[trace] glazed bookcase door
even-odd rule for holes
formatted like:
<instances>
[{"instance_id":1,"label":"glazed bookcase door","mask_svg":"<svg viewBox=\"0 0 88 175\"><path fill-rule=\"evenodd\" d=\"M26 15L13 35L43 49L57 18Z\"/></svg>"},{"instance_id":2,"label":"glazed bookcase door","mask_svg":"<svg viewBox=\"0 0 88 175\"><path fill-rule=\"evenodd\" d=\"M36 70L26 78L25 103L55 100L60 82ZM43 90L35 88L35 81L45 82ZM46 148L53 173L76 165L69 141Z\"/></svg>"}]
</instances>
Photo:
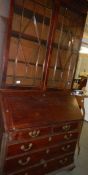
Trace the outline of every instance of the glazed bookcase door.
<instances>
[{"instance_id":1,"label":"glazed bookcase door","mask_svg":"<svg viewBox=\"0 0 88 175\"><path fill-rule=\"evenodd\" d=\"M52 13L51 4L49 4L47 0L40 1L38 0L36 2L31 0L24 0L18 1L20 0L15 0L14 3L14 11L12 23L12 28L10 42L9 56L7 72L6 81L6 85L11 86L15 86L40 87L42 79L43 69L45 56L46 52L47 40L49 32L51 15Z\"/></svg>"},{"instance_id":2,"label":"glazed bookcase door","mask_svg":"<svg viewBox=\"0 0 88 175\"><path fill-rule=\"evenodd\" d=\"M80 14L74 12L70 10L65 7L61 7L58 19L57 29L56 30L53 44L53 48L52 53L51 60L49 68L48 87L50 88L67 89L71 89L72 82L74 75L78 58L80 45L81 40L83 33L83 29L85 20L84 16L81 15L81 18L80 15Z\"/></svg>"}]
</instances>

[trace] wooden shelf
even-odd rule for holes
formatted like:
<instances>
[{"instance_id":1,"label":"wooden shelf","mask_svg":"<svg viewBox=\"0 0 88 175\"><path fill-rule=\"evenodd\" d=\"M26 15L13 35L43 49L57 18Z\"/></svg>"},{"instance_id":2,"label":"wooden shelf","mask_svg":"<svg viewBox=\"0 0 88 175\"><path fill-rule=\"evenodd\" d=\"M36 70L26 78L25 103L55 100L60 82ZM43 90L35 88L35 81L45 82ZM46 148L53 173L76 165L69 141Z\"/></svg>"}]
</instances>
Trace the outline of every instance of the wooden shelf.
<instances>
[{"instance_id":1,"label":"wooden shelf","mask_svg":"<svg viewBox=\"0 0 88 175\"><path fill-rule=\"evenodd\" d=\"M50 22L50 18L49 17L45 17L42 15L38 14L38 12L36 13L35 14L37 21L37 23L41 23L42 25L43 21L43 17L44 19L44 24L48 26L49 26ZM24 8L24 16L25 18L32 19L34 14L34 12L32 10ZM14 13L15 13L21 16L22 14L22 10L23 8L21 6L17 5L15 5L14 8ZM69 32L67 31L69 30L65 29L65 25L64 23L63 32L67 34ZM71 32L73 36L74 38L74 36L79 39L80 38L78 34L77 37L74 32ZM60 26L58 25L57 25L57 30L61 31L60 30ZM64 14L61 15L64 16Z\"/></svg>"},{"instance_id":2,"label":"wooden shelf","mask_svg":"<svg viewBox=\"0 0 88 175\"><path fill-rule=\"evenodd\" d=\"M15 37L19 39L21 36L21 38L29 41L34 41L32 42L38 43L38 41L37 37L26 34L18 32L19 31L12 31L11 33L12 37ZM41 42L41 44L46 45L47 41L46 41L42 39Z\"/></svg>"},{"instance_id":3,"label":"wooden shelf","mask_svg":"<svg viewBox=\"0 0 88 175\"><path fill-rule=\"evenodd\" d=\"M35 80L35 78L34 77L22 76L15 76L15 78L21 79L19 78L27 79L31 79ZM7 75L7 77L14 78L14 76L12 75ZM41 80L41 78L36 78L36 80Z\"/></svg>"},{"instance_id":4,"label":"wooden shelf","mask_svg":"<svg viewBox=\"0 0 88 175\"><path fill-rule=\"evenodd\" d=\"M18 60L17 62L25 65L29 65L36 66L36 64L31 62L27 62ZM10 59L7 61L15 63L15 60L14 59ZM43 64L38 64L38 67L43 67ZM54 66L50 66L49 69L54 69ZM58 70L63 70L59 67L55 68Z\"/></svg>"},{"instance_id":5,"label":"wooden shelf","mask_svg":"<svg viewBox=\"0 0 88 175\"><path fill-rule=\"evenodd\" d=\"M37 37L26 34L18 32L19 31L12 31L11 33L12 37L14 37L18 39L21 37L21 38L26 40L31 41L38 44L38 40ZM45 46L47 45L47 41L42 39L40 39L41 44ZM68 45L67 47L63 46L60 45L59 49L64 50L68 50ZM52 44L53 48L56 48L57 50L58 46L58 43L54 43ZM76 54L78 53L76 49L75 51L73 48L73 53Z\"/></svg>"},{"instance_id":6,"label":"wooden shelf","mask_svg":"<svg viewBox=\"0 0 88 175\"><path fill-rule=\"evenodd\" d=\"M16 79L31 79L36 81L37 80L41 80L41 78L36 78L36 79L33 77L21 76L15 76L15 80ZM62 81L63 83L63 80L56 79L58 80L49 78L48 81L48 82L52 81L50 82L57 82ZM14 78L12 75L7 75L7 79L9 77L10 78ZM16 83L15 82L15 84L16 84Z\"/></svg>"},{"instance_id":7,"label":"wooden shelf","mask_svg":"<svg viewBox=\"0 0 88 175\"><path fill-rule=\"evenodd\" d=\"M45 25L49 25L50 23L50 18L46 17L43 17L44 16L37 13L35 13L35 14L37 21L37 22L42 23L43 23L43 18L44 18L44 23ZM32 19L34 14L34 12L28 9L24 8L24 17L29 18L27 19ZM19 15L22 15L22 10L23 8L21 6L15 5L14 10L15 13Z\"/></svg>"}]
</instances>

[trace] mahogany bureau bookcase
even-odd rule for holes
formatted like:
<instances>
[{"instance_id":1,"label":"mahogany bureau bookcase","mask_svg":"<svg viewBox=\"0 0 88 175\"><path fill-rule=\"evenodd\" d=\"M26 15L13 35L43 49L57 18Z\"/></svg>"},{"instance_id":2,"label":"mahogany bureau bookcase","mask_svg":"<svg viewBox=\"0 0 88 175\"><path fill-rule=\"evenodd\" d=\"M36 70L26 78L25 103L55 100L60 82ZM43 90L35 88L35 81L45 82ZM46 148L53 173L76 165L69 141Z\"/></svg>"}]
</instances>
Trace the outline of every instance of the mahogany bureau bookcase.
<instances>
[{"instance_id":1,"label":"mahogany bureau bookcase","mask_svg":"<svg viewBox=\"0 0 88 175\"><path fill-rule=\"evenodd\" d=\"M10 6L9 17L2 20L8 25L5 35L5 45L0 67L1 67L0 72L0 175L45 175L56 170L70 169L74 167L74 157L76 145L79 141L83 120L76 98L70 94L77 63L79 50L83 33L84 26L88 8L88 2L85 0L79 0L77 4L76 1L56 0L10 0Z\"/></svg>"},{"instance_id":2,"label":"mahogany bureau bookcase","mask_svg":"<svg viewBox=\"0 0 88 175\"><path fill-rule=\"evenodd\" d=\"M74 163L74 158L75 148L77 143L79 139L82 123L83 117L82 117L76 100L74 96L69 95L69 93L57 92L49 92L41 93L34 91L25 91L3 90L0 94L0 111L1 115L0 116L1 123L0 129L1 127L0 136L1 134L0 145L1 152L0 155L0 159L1 173L8 175L43 175L49 172L69 166L68 168L73 167Z\"/></svg>"}]
</instances>

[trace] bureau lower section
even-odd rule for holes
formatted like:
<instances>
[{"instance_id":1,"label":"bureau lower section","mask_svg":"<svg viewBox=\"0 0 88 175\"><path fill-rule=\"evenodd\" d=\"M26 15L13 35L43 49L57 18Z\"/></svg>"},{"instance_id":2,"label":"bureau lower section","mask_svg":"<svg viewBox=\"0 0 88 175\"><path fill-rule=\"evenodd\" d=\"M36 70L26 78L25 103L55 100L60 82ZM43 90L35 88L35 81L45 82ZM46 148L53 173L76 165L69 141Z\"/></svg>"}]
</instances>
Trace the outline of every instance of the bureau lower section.
<instances>
[{"instance_id":1,"label":"bureau lower section","mask_svg":"<svg viewBox=\"0 0 88 175\"><path fill-rule=\"evenodd\" d=\"M48 161L42 160L41 164L40 164L33 166L32 166L29 168L24 169L24 168L19 171L12 173L7 173L5 174L14 175L36 175L34 174L39 175L43 175L52 171L57 170L61 168L65 167L73 163L74 160L73 159L74 154L72 154L74 153L70 154L60 158L61 157L58 157L54 159L52 159Z\"/></svg>"},{"instance_id":2,"label":"bureau lower section","mask_svg":"<svg viewBox=\"0 0 88 175\"><path fill-rule=\"evenodd\" d=\"M52 126L33 128L26 129L12 132L6 133L6 135L2 141L3 142L2 147L2 151L1 156L2 158L1 163L2 161L1 174L4 175L41 175L46 174L55 170L61 169L74 163L74 155L75 149L80 133L81 125L81 121L79 122L70 122L59 124Z\"/></svg>"},{"instance_id":3,"label":"bureau lower section","mask_svg":"<svg viewBox=\"0 0 88 175\"><path fill-rule=\"evenodd\" d=\"M25 154L8 158L7 159L5 162L5 164L4 171L8 174L12 173L10 172L15 172L15 170L19 170L18 171L24 168L30 167L31 168L33 166L41 165L45 168L44 169L52 164L57 161L58 163L56 167L57 167L57 169L60 167L62 167L68 164L70 163L68 162L72 163L73 159L74 152L75 148L76 142L70 142L72 143L63 144L60 146L51 147L47 147L46 149L38 151ZM53 169L55 166L54 164L54 166Z\"/></svg>"},{"instance_id":4,"label":"bureau lower section","mask_svg":"<svg viewBox=\"0 0 88 175\"><path fill-rule=\"evenodd\" d=\"M53 171L62 169L70 167L74 164L74 156L76 145L79 139L81 131L83 119L75 97L70 95L68 92L64 92L59 91L59 92L50 91L44 92L32 91L28 91L2 90L0 96L0 125L1 133L0 131L1 136L0 145L0 175L45 175Z\"/></svg>"}]
</instances>

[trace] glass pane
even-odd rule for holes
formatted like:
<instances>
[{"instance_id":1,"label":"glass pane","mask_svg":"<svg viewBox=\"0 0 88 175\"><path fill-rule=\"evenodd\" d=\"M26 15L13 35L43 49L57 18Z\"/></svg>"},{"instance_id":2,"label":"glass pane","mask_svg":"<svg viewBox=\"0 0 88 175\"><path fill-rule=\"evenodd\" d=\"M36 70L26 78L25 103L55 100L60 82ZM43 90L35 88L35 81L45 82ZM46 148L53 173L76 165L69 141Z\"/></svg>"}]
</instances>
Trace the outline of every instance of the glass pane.
<instances>
[{"instance_id":1,"label":"glass pane","mask_svg":"<svg viewBox=\"0 0 88 175\"><path fill-rule=\"evenodd\" d=\"M57 29L56 30L53 44L53 48L49 70L48 87L50 88L69 89L71 88L71 85L74 74L76 62L77 62L79 48L80 46L80 40L82 35L83 25L84 20L81 18L80 20L80 15L78 14L76 14L70 10L64 7L61 7L60 12L58 19Z\"/></svg>"},{"instance_id":2,"label":"glass pane","mask_svg":"<svg viewBox=\"0 0 88 175\"><path fill-rule=\"evenodd\" d=\"M38 0L36 0L36 4L34 1L28 0L15 0L14 11L13 21L12 26L12 30L10 43L9 58L7 74L7 78L6 83L9 85L19 85L17 84L24 86L40 86L42 78L44 59L45 59L47 40L49 31L50 21L52 11L50 5L47 0L43 0L42 2Z\"/></svg>"}]
</instances>

